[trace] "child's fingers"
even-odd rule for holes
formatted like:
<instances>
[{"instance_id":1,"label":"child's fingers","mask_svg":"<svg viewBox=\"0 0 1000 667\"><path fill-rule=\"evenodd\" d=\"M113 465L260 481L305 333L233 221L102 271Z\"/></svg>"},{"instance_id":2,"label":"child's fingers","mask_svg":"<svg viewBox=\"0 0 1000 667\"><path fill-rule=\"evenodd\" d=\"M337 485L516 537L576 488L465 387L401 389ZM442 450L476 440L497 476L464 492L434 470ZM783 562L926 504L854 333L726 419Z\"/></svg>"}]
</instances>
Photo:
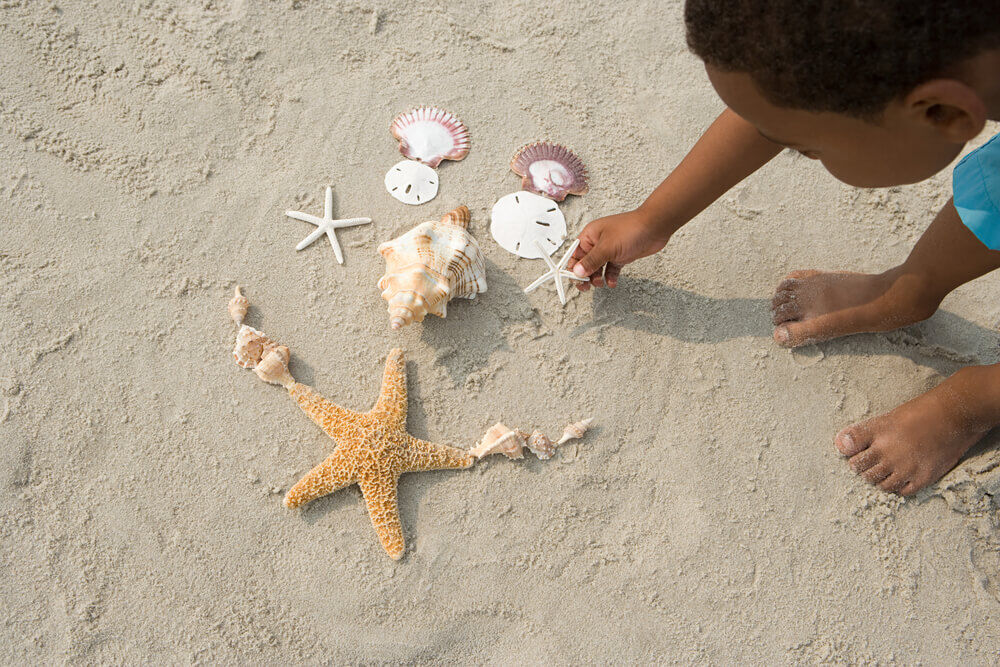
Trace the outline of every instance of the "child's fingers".
<instances>
[{"instance_id":1,"label":"child's fingers","mask_svg":"<svg viewBox=\"0 0 1000 667\"><path fill-rule=\"evenodd\" d=\"M610 262L605 266L604 278L609 288L615 288L617 283L622 267L623 266Z\"/></svg>"},{"instance_id":2,"label":"child's fingers","mask_svg":"<svg viewBox=\"0 0 1000 667\"><path fill-rule=\"evenodd\" d=\"M579 258L573 269L574 273L580 277L585 277L592 276L603 268L610 258L610 253L602 244L598 243L591 248L583 257ZM583 245L581 240L581 246Z\"/></svg>"}]
</instances>

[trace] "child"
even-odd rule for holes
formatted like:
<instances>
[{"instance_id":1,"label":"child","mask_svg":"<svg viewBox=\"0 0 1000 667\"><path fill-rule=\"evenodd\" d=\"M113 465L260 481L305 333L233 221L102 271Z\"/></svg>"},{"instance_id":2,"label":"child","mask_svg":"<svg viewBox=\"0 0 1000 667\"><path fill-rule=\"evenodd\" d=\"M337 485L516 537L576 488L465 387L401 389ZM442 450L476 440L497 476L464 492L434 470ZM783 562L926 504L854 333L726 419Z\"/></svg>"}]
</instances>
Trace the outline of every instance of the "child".
<instances>
[{"instance_id":1,"label":"child","mask_svg":"<svg viewBox=\"0 0 1000 667\"><path fill-rule=\"evenodd\" d=\"M579 287L615 287L624 264L663 249L673 233L708 205L787 147L819 161L838 180L860 187L883 187L920 181L945 168L989 121L1000 119L1000 1L996 0L687 0L685 14L689 46L704 61L709 79L727 107L668 178L636 210L595 220L583 229L573 271L590 280ZM903 264L879 274L794 271L778 285L772 303L775 342L790 348L854 333L892 330L931 317L948 292L1000 266L1000 139L1000 134L959 163L953 173L953 197L936 216ZM848 427L835 436L835 444L854 471L882 489L908 495L938 480L1000 420L1000 366L963 367L932 390L883 415Z\"/></svg>"}]
</instances>

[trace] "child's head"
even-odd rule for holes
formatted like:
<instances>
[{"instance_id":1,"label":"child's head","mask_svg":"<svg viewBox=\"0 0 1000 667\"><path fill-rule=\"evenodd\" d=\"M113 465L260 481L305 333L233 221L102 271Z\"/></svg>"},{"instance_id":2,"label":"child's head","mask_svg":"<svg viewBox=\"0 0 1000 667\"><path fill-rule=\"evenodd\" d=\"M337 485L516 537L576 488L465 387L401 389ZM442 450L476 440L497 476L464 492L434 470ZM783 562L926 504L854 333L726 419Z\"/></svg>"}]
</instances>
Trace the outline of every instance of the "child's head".
<instances>
[{"instance_id":1,"label":"child's head","mask_svg":"<svg viewBox=\"0 0 1000 667\"><path fill-rule=\"evenodd\" d=\"M965 143L981 131L988 117L1000 110L1000 0L687 0L685 15L690 48L704 60L711 81L726 104L766 136L820 160L835 177L855 185L874 187L921 181L948 165Z\"/></svg>"}]
</instances>

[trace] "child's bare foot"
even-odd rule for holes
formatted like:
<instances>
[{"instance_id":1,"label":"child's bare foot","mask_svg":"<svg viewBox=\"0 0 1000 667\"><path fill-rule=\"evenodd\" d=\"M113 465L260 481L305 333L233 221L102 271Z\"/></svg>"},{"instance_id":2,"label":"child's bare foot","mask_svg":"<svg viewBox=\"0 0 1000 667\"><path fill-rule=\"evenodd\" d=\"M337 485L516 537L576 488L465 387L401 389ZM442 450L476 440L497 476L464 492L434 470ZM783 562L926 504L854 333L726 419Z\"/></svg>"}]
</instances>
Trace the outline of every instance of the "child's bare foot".
<instances>
[{"instance_id":1,"label":"child's bare foot","mask_svg":"<svg viewBox=\"0 0 1000 667\"><path fill-rule=\"evenodd\" d=\"M849 334L891 330L927 319L935 312L943 296L928 288L928 281L920 275L904 271L901 266L881 274L867 274L843 272L793 271L779 284L772 302L775 341L786 347L796 347Z\"/></svg>"},{"instance_id":2,"label":"child's bare foot","mask_svg":"<svg viewBox=\"0 0 1000 667\"><path fill-rule=\"evenodd\" d=\"M954 466L969 448L1000 422L1000 392L995 388L1000 381L1000 365L963 368L933 389L885 414L843 429L835 438L835 445L842 455L849 457L849 466L867 481L888 491L909 495L938 480Z\"/></svg>"}]
</instances>

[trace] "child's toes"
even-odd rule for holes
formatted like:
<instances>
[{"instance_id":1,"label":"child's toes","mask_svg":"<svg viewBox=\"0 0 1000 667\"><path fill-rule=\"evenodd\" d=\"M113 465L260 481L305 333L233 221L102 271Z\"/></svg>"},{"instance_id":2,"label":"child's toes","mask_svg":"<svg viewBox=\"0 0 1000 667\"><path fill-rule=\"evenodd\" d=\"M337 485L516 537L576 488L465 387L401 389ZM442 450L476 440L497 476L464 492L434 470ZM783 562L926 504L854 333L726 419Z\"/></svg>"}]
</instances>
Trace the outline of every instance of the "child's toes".
<instances>
[{"instance_id":1,"label":"child's toes","mask_svg":"<svg viewBox=\"0 0 1000 667\"><path fill-rule=\"evenodd\" d=\"M835 437L835 446L842 455L846 457L851 457L866 449L871 445L872 435L867 423L860 423L852 425L841 430Z\"/></svg>"},{"instance_id":2,"label":"child's toes","mask_svg":"<svg viewBox=\"0 0 1000 667\"><path fill-rule=\"evenodd\" d=\"M860 474L869 484L878 485L886 479L890 477L893 471L889 465L882 460Z\"/></svg>"},{"instance_id":3,"label":"child's toes","mask_svg":"<svg viewBox=\"0 0 1000 667\"><path fill-rule=\"evenodd\" d=\"M796 299L796 295L794 291L788 290L779 290L773 295L771 305L772 311L787 303Z\"/></svg>"},{"instance_id":4,"label":"child's toes","mask_svg":"<svg viewBox=\"0 0 1000 667\"><path fill-rule=\"evenodd\" d=\"M893 472L881 481L878 485L885 491L893 493L901 493L904 488L909 484L909 480L903 475L897 472Z\"/></svg>"},{"instance_id":5,"label":"child's toes","mask_svg":"<svg viewBox=\"0 0 1000 667\"><path fill-rule=\"evenodd\" d=\"M775 308L772 315L773 324L780 325L790 321L799 320L802 315L802 310L798 303L794 301L789 301Z\"/></svg>"},{"instance_id":6,"label":"child's toes","mask_svg":"<svg viewBox=\"0 0 1000 667\"><path fill-rule=\"evenodd\" d=\"M791 348L803 346L836 337L850 331L851 327L842 315L837 313L812 317L795 322L784 323L775 329L774 340L780 345Z\"/></svg>"},{"instance_id":7,"label":"child's toes","mask_svg":"<svg viewBox=\"0 0 1000 667\"><path fill-rule=\"evenodd\" d=\"M847 463L853 471L859 475L865 472L880 462L882 457L880 453L871 448L868 448L850 458Z\"/></svg>"}]
</instances>

